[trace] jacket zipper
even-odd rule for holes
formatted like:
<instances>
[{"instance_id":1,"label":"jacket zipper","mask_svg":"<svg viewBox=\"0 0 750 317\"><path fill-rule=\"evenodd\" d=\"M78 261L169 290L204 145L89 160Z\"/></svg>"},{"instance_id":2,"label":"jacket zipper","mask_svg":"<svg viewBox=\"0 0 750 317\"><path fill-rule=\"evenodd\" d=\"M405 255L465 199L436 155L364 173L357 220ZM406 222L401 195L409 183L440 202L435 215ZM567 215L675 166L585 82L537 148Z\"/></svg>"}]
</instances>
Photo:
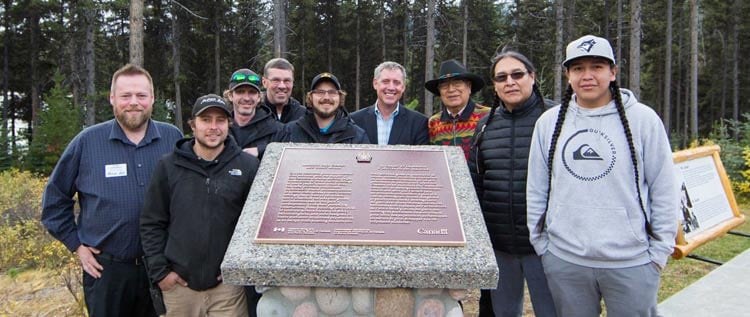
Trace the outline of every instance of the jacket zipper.
<instances>
[{"instance_id":1,"label":"jacket zipper","mask_svg":"<svg viewBox=\"0 0 750 317\"><path fill-rule=\"evenodd\" d=\"M514 192L513 187L513 175L515 175L515 165L514 165L516 150L515 152L516 130L516 125L517 121L515 116L511 116L511 138L512 142L510 147L511 151L510 162L511 160L511 171L509 181L509 210L510 218L511 240L513 252L517 254L517 247L516 243L517 239L516 224L515 225L514 205L513 196Z\"/></svg>"}]
</instances>

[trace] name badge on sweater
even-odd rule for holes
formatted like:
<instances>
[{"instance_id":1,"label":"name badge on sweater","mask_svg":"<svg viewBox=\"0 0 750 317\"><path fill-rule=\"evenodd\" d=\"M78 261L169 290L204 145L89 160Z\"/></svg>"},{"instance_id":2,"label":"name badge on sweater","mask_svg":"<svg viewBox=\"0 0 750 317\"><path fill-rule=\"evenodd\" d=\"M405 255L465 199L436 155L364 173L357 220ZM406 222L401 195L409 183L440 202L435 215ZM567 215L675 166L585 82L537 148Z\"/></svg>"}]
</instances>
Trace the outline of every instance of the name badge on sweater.
<instances>
[{"instance_id":1,"label":"name badge on sweater","mask_svg":"<svg viewBox=\"0 0 750 317\"><path fill-rule=\"evenodd\" d=\"M123 163L119 164L111 164L105 165L105 176L106 178L115 177L120 177L127 176L127 165L126 163Z\"/></svg>"}]
</instances>

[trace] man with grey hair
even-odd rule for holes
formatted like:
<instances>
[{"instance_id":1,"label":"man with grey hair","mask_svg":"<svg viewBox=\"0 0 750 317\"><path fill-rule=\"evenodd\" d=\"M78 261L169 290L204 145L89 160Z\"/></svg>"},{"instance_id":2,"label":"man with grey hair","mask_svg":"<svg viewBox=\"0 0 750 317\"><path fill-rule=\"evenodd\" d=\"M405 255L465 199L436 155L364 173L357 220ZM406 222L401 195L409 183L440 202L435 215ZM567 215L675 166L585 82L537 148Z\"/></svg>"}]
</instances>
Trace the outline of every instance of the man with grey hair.
<instances>
[{"instance_id":1,"label":"man with grey hair","mask_svg":"<svg viewBox=\"0 0 750 317\"><path fill-rule=\"evenodd\" d=\"M371 144L388 145L398 144L415 145L425 145L429 143L428 128L428 119L425 115L405 107L400 101L406 86L406 72L404 67L396 62L386 61L377 66L374 72L373 87L377 93L377 100L375 104L352 113L351 117L355 123L366 131Z\"/></svg>"},{"instance_id":2,"label":"man with grey hair","mask_svg":"<svg viewBox=\"0 0 750 317\"><path fill-rule=\"evenodd\" d=\"M293 91L294 79L294 67L289 61L283 58L275 58L268 61L265 66L262 80L262 84L266 91L264 100L264 104L275 112L275 118L285 124L296 120L305 115L306 109L298 101L291 97Z\"/></svg>"}]
</instances>

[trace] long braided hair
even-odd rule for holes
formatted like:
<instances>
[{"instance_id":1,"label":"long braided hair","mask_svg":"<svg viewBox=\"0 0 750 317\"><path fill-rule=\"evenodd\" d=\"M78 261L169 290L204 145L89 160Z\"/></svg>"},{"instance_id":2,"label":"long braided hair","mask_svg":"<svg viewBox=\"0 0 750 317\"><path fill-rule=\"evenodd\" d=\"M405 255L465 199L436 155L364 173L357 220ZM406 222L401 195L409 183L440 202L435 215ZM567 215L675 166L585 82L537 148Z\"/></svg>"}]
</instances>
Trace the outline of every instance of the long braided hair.
<instances>
[{"instance_id":1,"label":"long braided hair","mask_svg":"<svg viewBox=\"0 0 750 317\"><path fill-rule=\"evenodd\" d=\"M650 227L645 209L640 188L640 177L638 171L638 161L631 130L629 126L629 122L626 115L620 92L620 88L616 81L611 81L609 85L609 90L616 107L628 144L632 163L638 202L644 217L646 232L652 236L652 231ZM560 107L557 120L555 124L548 152L547 164L548 172L548 182L546 207L536 226L540 233L546 225L546 217L549 206L549 202L552 184L552 170L556 148L571 98L573 94L572 86L569 83L562 99L562 103ZM610 67L614 67L614 64L610 63Z\"/></svg>"},{"instance_id":2,"label":"long braided hair","mask_svg":"<svg viewBox=\"0 0 750 317\"><path fill-rule=\"evenodd\" d=\"M481 158L481 153L480 146L483 140L486 127L491 124L496 112L500 106L506 107L495 91L493 94L493 99L490 111L487 119L475 136L472 145L475 149L477 174L484 174L483 164ZM521 53L514 50L506 48L492 58L492 65L490 69L492 79L495 76L494 71L497 64L502 60L506 58L514 58L523 64L530 77L531 73L536 74L536 69L531 61ZM543 101L544 99L536 79L532 87L533 94L534 94ZM544 103L540 102L541 106L544 111Z\"/></svg>"}]
</instances>

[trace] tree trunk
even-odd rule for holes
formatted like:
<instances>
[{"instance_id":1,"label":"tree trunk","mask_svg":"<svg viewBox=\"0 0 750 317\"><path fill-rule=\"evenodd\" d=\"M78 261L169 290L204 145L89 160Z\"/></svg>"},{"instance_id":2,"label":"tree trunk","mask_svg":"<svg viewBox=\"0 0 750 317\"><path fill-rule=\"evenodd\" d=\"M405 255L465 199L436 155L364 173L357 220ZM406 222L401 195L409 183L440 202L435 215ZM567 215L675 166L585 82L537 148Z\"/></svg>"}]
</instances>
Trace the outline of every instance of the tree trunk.
<instances>
[{"instance_id":1,"label":"tree trunk","mask_svg":"<svg viewBox=\"0 0 750 317\"><path fill-rule=\"evenodd\" d=\"M728 49L727 37L720 30L716 30L721 39L722 51L721 49L723 59L721 72L718 74L718 83L720 86L721 94L719 111L718 118L719 124L723 126L726 115L727 83L728 85L727 79L729 72L728 67L731 63L730 59L730 55ZM711 121L714 122L717 118L712 118ZM710 108L715 109L713 106Z\"/></svg>"},{"instance_id":2,"label":"tree trunk","mask_svg":"<svg viewBox=\"0 0 750 317\"><path fill-rule=\"evenodd\" d=\"M287 49L286 40L286 0L273 0L274 6L274 57L278 58L281 57L285 57Z\"/></svg>"},{"instance_id":3,"label":"tree trunk","mask_svg":"<svg viewBox=\"0 0 750 317\"><path fill-rule=\"evenodd\" d=\"M684 122L685 115L684 110L687 110L683 103L684 68L683 58L684 60L684 41L685 36L684 27L678 28L681 31L677 33L678 39L678 46L676 64L677 68L676 72L677 76L675 84L675 105L674 110L675 118L674 122L675 124L675 132L680 136L682 136L681 140L686 140L687 132ZM682 18L681 13L678 18ZM678 19L678 21L683 21L683 19ZM682 12L682 10L678 10L678 12ZM685 26L681 22L681 26Z\"/></svg>"},{"instance_id":4,"label":"tree trunk","mask_svg":"<svg viewBox=\"0 0 750 317\"><path fill-rule=\"evenodd\" d=\"M403 15L404 13L403 22L402 38L403 42L403 60L401 64L405 67L408 67L410 58L409 53L409 20L410 14L409 5L409 1L400 0L403 7ZM403 100L408 101L410 97L408 90L405 90L402 96Z\"/></svg>"},{"instance_id":5,"label":"tree trunk","mask_svg":"<svg viewBox=\"0 0 750 317\"><path fill-rule=\"evenodd\" d=\"M92 6L88 6L82 9L83 26L85 34L84 37L83 60L85 93L84 103L85 113L85 126L93 126L96 122L96 108L95 103L96 99L95 78L95 51L94 42L95 40L94 27L96 15L96 9Z\"/></svg>"},{"instance_id":6,"label":"tree trunk","mask_svg":"<svg viewBox=\"0 0 750 317\"><path fill-rule=\"evenodd\" d=\"M664 107L662 115L664 125L667 135L669 136L671 132L671 87L672 83L671 77L672 73L672 41L673 37L672 30L672 17L673 5L672 0L667 0L667 11L666 16L667 20L666 25L665 54L664 90Z\"/></svg>"},{"instance_id":7,"label":"tree trunk","mask_svg":"<svg viewBox=\"0 0 750 317\"><path fill-rule=\"evenodd\" d=\"M432 79L434 75L433 70L434 56L435 28L435 14L436 0L428 0L427 5L427 15L426 20L427 34L425 52L425 81ZM425 97L424 114L431 117L433 110L433 95L429 91L425 90Z\"/></svg>"},{"instance_id":8,"label":"tree trunk","mask_svg":"<svg viewBox=\"0 0 750 317\"><path fill-rule=\"evenodd\" d=\"M382 60L385 61L387 60L386 57L387 56L386 51L386 46L387 48L386 41L385 20L386 10L384 9L384 5L381 5L380 8L381 12L380 17L380 22L381 44L381 50Z\"/></svg>"},{"instance_id":9,"label":"tree trunk","mask_svg":"<svg viewBox=\"0 0 750 317\"><path fill-rule=\"evenodd\" d=\"M732 118L735 122L739 122L740 119L739 114L739 95L740 91L739 70L739 49L740 43L738 39L739 33L740 17L740 13L738 9L740 6L740 0L735 0L733 8L735 8L733 13L732 34L733 51L732 54L732 86L733 91L732 106L733 111L732 114ZM740 136L739 129L733 131L735 140L739 141Z\"/></svg>"},{"instance_id":10,"label":"tree trunk","mask_svg":"<svg viewBox=\"0 0 750 317\"><path fill-rule=\"evenodd\" d=\"M181 34L179 25L177 11L179 10L172 2L172 49L173 71L173 79L175 92L175 106L174 110L175 120L175 124L180 131L183 131L183 123L181 97L181 81L180 77L181 57L180 53L181 39Z\"/></svg>"},{"instance_id":11,"label":"tree trunk","mask_svg":"<svg viewBox=\"0 0 750 317\"><path fill-rule=\"evenodd\" d=\"M9 62L10 56L9 51L11 34L13 33L10 24L10 18L9 14L11 9L12 4L12 0L4 0L4 14L3 25L5 32L4 31L3 68L3 78L2 103L0 106L2 109L2 133L8 133L8 129L9 113L8 109L10 104L9 78L10 74L9 67ZM8 157L9 153L9 142L0 142L3 145L1 149L3 157ZM0 140L6 140L4 135Z\"/></svg>"},{"instance_id":12,"label":"tree trunk","mask_svg":"<svg viewBox=\"0 0 750 317\"><path fill-rule=\"evenodd\" d=\"M359 4L359 1L357 1L355 15L356 13L356 57L355 80L355 110L360 110L360 97L361 99L360 90L361 68L361 38L360 19L361 12Z\"/></svg>"},{"instance_id":13,"label":"tree trunk","mask_svg":"<svg viewBox=\"0 0 750 317\"><path fill-rule=\"evenodd\" d=\"M622 69L622 33L623 25L622 0L617 0L617 29L616 48L615 57L616 63L621 70L617 72L616 77L616 81L622 85L621 77Z\"/></svg>"},{"instance_id":14,"label":"tree trunk","mask_svg":"<svg viewBox=\"0 0 750 317\"><path fill-rule=\"evenodd\" d=\"M220 77L221 73L221 42L220 38L221 28L221 20L217 17L221 16L222 12L219 12L220 7L216 6L217 9L215 23L215 33L214 37L215 41L215 46L214 50L215 52L214 56L215 68L215 86L214 90L217 95L222 95L221 85L221 81Z\"/></svg>"},{"instance_id":15,"label":"tree trunk","mask_svg":"<svg viewBox=\"0 0 750 317\"><path fill-rule=\"evenodd\" d=\"M408 29L409 23L409 7L408 9L409 2L402 0L403 12L404 15L403 20L402 41L403 39L403 57L402 64L405 68L408 64L409 58L409 33Z\"/></svg>"},{"instance_id":16,"label":"tree trunk","mask_svg":"<svg viewBox=\"0 0 750 317\"><path fill-rule=\"evenodd\" d=\"M30 43L30 65L31 89L30 91L32 116L31 117L31 121L32 141L37 134L38 128L39 113L41 110L41 105L38 70L39 56L39 37L41 32L39 24L40 19L40 15L36 8L31 10L28 15Z\"/></svg>"},{"instance_id":17,"label":"tree trunk","mask_svg":"<svg viewBox=\"0 0 750 317\"><path fill-rule=\"evenodd\" d=\"M573 0L566 2L567 8L564 9L564 15L566 16L567 22L566 28L564 32L567 39L563 42L569 42L575 38L579 38L578 37L583 34L578 34L576 27L580 24L577 18L576 20L577 12L577 0ZM585 8L585 2L584 5Z\"/></svg>"},{"instance_id":18,"label":"tree trunk","mask_svg":"<svg viewBox=\"0 0 750 317\"><path fill-rule=\"evenodd\" d=\"M698 77L697 79L698 73L698 0L690 0L690 43L691 47L690 48L691 59L690 68L690 110L691 108L690 117L690 134L691 140L697 140L698 136Z\"/></svg>"},{"instance_id":19,"label":"tree trunk","mask_svg":"<svg viewBox=\"0 0 750 317\"><path fill-rule=\"evenodd\" d=\"M640 97L641 93L640 86L640 68L641 30L641 0L631 0L631 11L630 34L629 66L629 87L636 97Z\"/></svg>"},{"instance_id":20,"label":"tree trunk","mask_svg":"<svg viewBox=\"0 0 750 317\"><path fill-rule=\"evenodd\" d=\"M130 0L130 41L129 43L130 63L139 66L144 66L144 45L143 47L144 29L143 4L143 0Z\"/></svg>"},{"instance_id":21,"label":"tree trunk","mask_svg":"<svg viewBox=\"0 0 750 317\"><path fill-rule=\"evenodd\" d=\"M469 66L467 62L468 30L468 5L466 0L462 0L461 5L463 8L463 25L462 56L462 62L465 67L469 70Z\"/></svg>"},{"instance_id":22,"label":"tree trunk","mask_svg":"<svg viewBox=\"0 0 750 317\"><path fill-rule=\"evenodd\" d=\"M71 93L73 97L73 102L76 107L82 107L81 81L80 66L80 56L78 52L79 43L76 39L75 35L71 35L66 42L67 63L69 70L69 80L71 88ZM77 28L71 23L71 29L75 29L71 32L77 32Z\"/></svg>"},{"instance_id":23,"label":"tree trunk","mask_svg":"<svg viewBox=\"0 0 750 317\"><path fill-rule=\"evenodd\" d=\"M555 73L554 86L554 100L562 100L562 89L563 81L562 67L559 63L564 60L563 54L564 40L563 36L564 36L563 30L564 26L564 0L555 0L556 24L556 41L554 62L556 63L554 69Z\"/></svg>"},{"instance_id":24,"label":"tree trunk","mask_svg":"<svg viewBox=\"0 0 750 317\"><path fill-rule=\"evenodd\" d=\"M610 37L609 27L610 19L610 0L604 0L603 7L605 11L603 13L603 37L609 39Z\"/></svg>"},{"instance_id":25,"label":"tree trunk","mask_svg":"<svg viewBox=\"0 0 750 317\"><path fill-rule=\"evenodd\" d=\"M332 46L333 38L333 27L335 18L333 13L331 11L331 16L328 17L329 21L326 21L326 26L327 30L326 35L326 41L327 63L327 70L333 73L333 65L332 61L333 57L333 50Z\"/></svg>"}]
</instances>

